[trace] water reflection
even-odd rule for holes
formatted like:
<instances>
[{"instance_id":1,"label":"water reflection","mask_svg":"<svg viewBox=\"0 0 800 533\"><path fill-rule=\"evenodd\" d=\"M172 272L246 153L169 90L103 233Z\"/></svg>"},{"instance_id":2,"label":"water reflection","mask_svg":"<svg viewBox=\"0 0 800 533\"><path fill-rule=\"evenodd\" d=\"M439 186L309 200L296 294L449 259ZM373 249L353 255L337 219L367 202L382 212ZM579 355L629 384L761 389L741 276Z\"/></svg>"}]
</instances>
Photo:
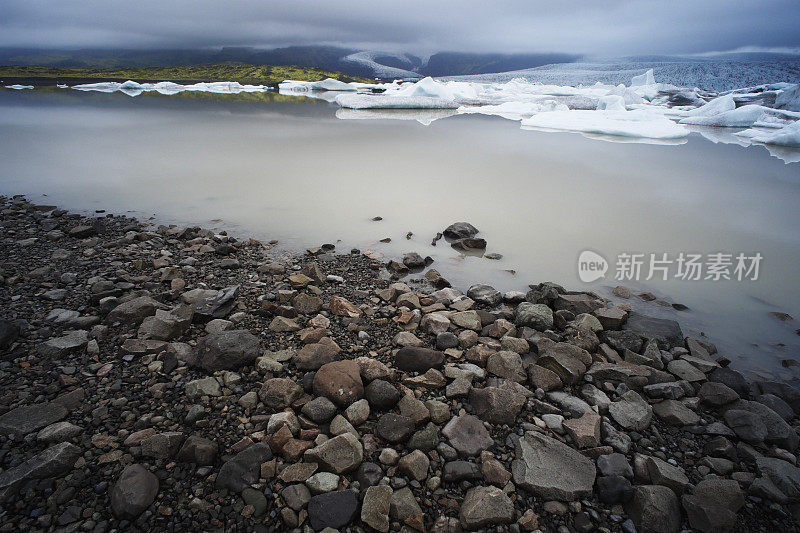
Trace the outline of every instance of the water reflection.
<instances>
[{"instance_id":1,"label":"water reflection","mask_svg":"<svg viewBox=\"0 0 800 533\"><path fill-rule=\"evenodd\" d=\"M0 193L29 195L31 200L76 209L128 212L160 222L205 225L267 240L278 238L285 249L298 249L334 241L341 251L354 246L392 257L411 250L435 258L434 266L458 286L487 281L504 290L525 290L528 283L552 280L571 288L591 288L610 296L613 278L582 286L577 276L576 259L588 247L611 259L621 252L761 252L764 257L762 279L754 283L680 281L628 283L634 293L650 290L664 302L688 305L685 311L634 297L627 302L646 313L680 320L687 334L706 334L737 367L793 380L796 370L782 367L780 360L800 355L798 322L780 322L767 313L778 310L800 318L800 285L796 281L800 244L800 185L796 165L785 165L760 148L709 142L700 130L680 146L608 143L573 135L519 130L519 123L488 116L442 116L429 112L354 113L370 120L340 120L335 106L322 101L273 93L199 96L189 93L168 97L147 92L134 100L122 95L65 91L0 91L0 127L4 132ZM502 254L499 260L461 254L443 241L431 247L431 239L448 224L462 219L473 223L488 242L486 253Z\"/></svg>"}]
</instances>

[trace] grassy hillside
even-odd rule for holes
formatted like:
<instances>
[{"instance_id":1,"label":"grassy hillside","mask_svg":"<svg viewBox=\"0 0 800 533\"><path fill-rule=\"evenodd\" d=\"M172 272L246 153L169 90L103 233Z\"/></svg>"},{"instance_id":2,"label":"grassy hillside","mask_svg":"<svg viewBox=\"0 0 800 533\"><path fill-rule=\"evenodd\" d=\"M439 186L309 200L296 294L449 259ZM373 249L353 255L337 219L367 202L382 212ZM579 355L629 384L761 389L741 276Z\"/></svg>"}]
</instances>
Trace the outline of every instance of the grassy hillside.
<instances>
[{"instance_id":1,"label":"grassy hillside","mask_svg":"<svg viewBox=\"0 0 800 533\"><path fill-rule=\"evenodd\" d=\"M147 67L104 69L82 68L61 68L34 66L0 66L0 77L27 78L54 78L109 79L127 79L157 81L234 81L263 84L274 84L288 79L306 81L318 81L329 77L345 81L372 82L367 78L349 76L342 73L320 69L294 66L273 66L236 63L223 63L219 64L159 67Z\"/></svg>"}]
</instances>

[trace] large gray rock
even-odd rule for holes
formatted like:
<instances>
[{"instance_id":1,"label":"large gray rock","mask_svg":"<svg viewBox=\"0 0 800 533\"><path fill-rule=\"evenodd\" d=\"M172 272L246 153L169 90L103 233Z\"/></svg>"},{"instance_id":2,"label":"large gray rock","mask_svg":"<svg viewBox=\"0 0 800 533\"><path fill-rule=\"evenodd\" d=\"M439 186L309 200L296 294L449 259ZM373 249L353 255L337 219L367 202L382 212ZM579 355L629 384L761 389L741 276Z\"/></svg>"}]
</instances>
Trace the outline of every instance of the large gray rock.
<instances>
[{"instance_id":1,"label":"large gray rock","mask_svg":"<svg viewBox=\"0 0 800 533\"><path fill-rule=\"evenodd\" d=\"M227 287L215 292L195 289L202 292L195 298L191 298L190 294L195 291L189 291L182 295L182 299L193 306L195 314L201 317L209 319L218 318L223 318L230 314L236 304L236 300L239 293L239 285Z\"/></svg>"},{"instance_id":2,"label":"large gray rock","mask_svg":"<svg viewBox=\"0 0 800 533\"><path fill-rule=\"evenodd\" d=\"M680 530L681 522L681 512L677 497L670 488L658 485L640 485L633 488L633 495L625 507L639 533L675 533Z\"/></svg>"},{"instance_id":3,"label":"large gray rock","mask_svg":"<svg viewBox=\"0 0 800 533\"><path fill-rule=\"evenodd\" d=\"M683 346L683 334L677 321L652 317L633 312L630 312L627 321L622 328L625 331L631 331L647 339L653 339L657 341L660 348L665 350L677 346Z\"/></svg>"},{"instance_id":4,"label":"large gray rock","mask_svg":"<svg viewBox=\"0 0 800 533\"><path fill-rule=\"evenodd\" d=\"M745 503L744 494L736 481L719 478L709 478L698 483L691 495L685 494L682 498L682 504L691 527L696 530L705 533L729 531L734 530L736 523L736 513Z\"/></svg>"},{"instance_id":5,"label":"large gray rock","mask_svg":"<svg viewBox=\"0 0 800 533\"><path fill-rule=\"evenodd\" d=\"M516 458L511 465L515 484L542 498L570 501L591 496L596 474L594 462L579 452L555 439L535 432L528 432L516 443Z\"/></svg>"},{"instance_id":6,"label":"large gray rock","mask_svg":"<svg viewBox=\"0 0 800 533\"><path fill-rule=\"evenodd\" d=\"M652 407L639 394L634 391L627 391L618 401L614 402L609 405L609 413L614 420L624 428L629 430L642 431L648 427L652 419Z\"/></svg>"},{"instance_id":7,"label":"large gray rock","mask_svg":"<svg viewBox=\"0 0 800 533\"><path fill-rule=\"evenodd\" d=\"M537 364L554 372L566 384L574 384L579 382L585 373L588 366L592 364L591 357L587 351L571 344L560 342L551 345L545 348L540 355Z\"/></svg>"},{"instance_id":8,"label":"large gray rock","mask_svg":"<svg viewBox=\"0 0 800 533\"><path fill-rule=\"evenodd\" d=\"M67 333L65 336L50 339L39 345L38 348L39 355L43 357L59 358L70 353L73 353L83 349L88 344L88 333L84 330L78 330Z\"/></svg>"},{"instance_id":9,"label":"large gray rock","mask_svg":"<svg viewBox=\"0 0 800 533\"><path fill-rule=\"evenodd\" d=\"M447 227L443 232L444 236L453 239L459 239L472 237L480 231L468 222L456 222Z\"/></svg>"},{"instance_id":10,"label":"large gray rock","mask_svg":"<svg viewBox=\"0 0 800 533\"><path fill-rule=\"evenodd\" d=\"M730 405L730 409L748 411L760 419L763 423L766 429L767 433L764 441L769 444L774 444L793 452L797 449L799 438L797 434L791 426L777 413L762 403L744 400L740 400Z\"/></svg>"},{"instance_id":11,"label":"large gray rock","mask_svg":"<svg viewBox=\"0 0 800 533\"><path fill-rule=\"evenodd\" d=\"M393 492L392 488L387 485L377 485L368 487L365 493L361 511L361 520L370 527L382 533L387 533L389 530L389 516L391 499Z\"/></svg>"},{"instance_id":12,"label":"large gray rock","mask_svg":"<svg viewBox=\"0 0 800 533\"><path fill-rule=\"evenodd\" d=\"M231 330L207 335L199 340L196 349L198 365L209 372L220 370L237 370L244 366L251 365L260 354L258 338L246 330Z\"/></svg>"},{"instance_id":13,"label":"large gray rock","mask_svg":"<svg viewBox=\"0 0 800 533\"><path fill-rule=\"evenodd\" d=\"M318 531L327 528L339 529L347 525L357 516L359 503L356 493L350 490L344 490L320 494L312 497L308 505L308 511L309 521L312 528Z\"/></svg>"},{"instance_id":14,"label":"large gray rock","mask_svg":"<svg viewBox=\"0 0 800 533\"><path fill-rule=\"evenodd\" d=\"M219 489L225 488L237 494L259 480L261 471L261 464L272 459L272 451L267 443L256 443L240 452L222 465L215 481L215 487Z\"/></svg>"},{"instance_id":15,"label":"large gray rock","mask_svg":"<svg viewBox=\"0 0 800 533\"><path fill-rule=\"evenodd\" d=\"M554 321L553 312L548 305L524 302L519 304L515 312L515 322L517 326L527 326L535 329L541 331L552 329Z\"/></svg>"},{"instance_id":16,"label":"large gray rock","mask_svg":"<svg viewBox=\"0 0 800 533\"><path fill-rule=\"evenodd\" d=\"M121 519L134 520L152 504L155 499L159 489L159 482L157 477L143 466L139 464L133 464L126 467L112 489L111 496L111 507L115 516Z\"/></svg>"},{"instance_id":17,"label":"large gray rock","mask_svg":"<svg viewBox=\"0 0 800 533\"><path fill-rule=\"evenodd\" d=\"M760 457L755 461L760 478L756 480L763 484L769 484L771 489L777 489L779 495L785 496L785 500L778 503L800 501L800 469L788 462L776 458Z\"/></svg>"},{"instance_id":18,"label":"large gray rock","mask_svg":"<svg viewBox=\"0 0 800 533\"><path fill-rule=\"evenodd\" d=\"M469 396L469 400L476 415L482 419L493 424L504 424L513 425L516 419L526 402L525 396L509 389L496 387L487 387L480 389L471 389Z\"/></svg>"},{"instance_id":19,"label":"large gray rock","mask_svg":"<svg viewBox=\"0 0 800 533\"><path fill-rule=\"evenodd\" d=\"M473 530L492 525L509 523L513 521L515 512L513 503L509 497L499 488L491 486L479 486L472 488L467 492L461 505L459 517L461 525L465 530Z\"/></svg>"},{"instance_id":20,"label":"large gray rock","mask_svg":"<svg viewBox=\"0 0 800 533\"><path fill-rule=\"evenodd\" d=\"M673 490L676 494L681 494L687 490L691 485L688 478L685 473L680 467L672 465L656 457L651 456L646 458L646 466L650 479L653 484L666 486Z\"/></svg>"},{"instance_id":21,"label":"large gray rock","mask_svg":"<svg viewBox=\"0 0 800 533\"><path fill-rule=\"evenodd\" d=\"M502 294L494 288L488 285L481 284L477 284L470 287L467 292L467 296L477 302L490 307L494 307L500 304L502 300Z\"/></svg>"},{"instance_id":22,"label":"large gray rock","mask_svg":"<svg viewBox=\"0 0 800 533\"><path fill-rule=\"evenodd\" d=\"M16 408L0 416L0 434L5 435L12 435L20 437L54 423L59 421L67 416L68 412L67 408L59 403L50 402L21 406Z\"/></svg>"},{"instance_id":23,"label":"large gray rock","mask_svg":"<svg viewBox=\"0 0 800 533\"><path fill-rule=\"evenodd\" d=\"M62 442L48 448L30 459L15 467L0 473L0 502L4 502L14 495L29 481L39 479L48 479L58 477L71 471L76 461L81 455L81 449L69 442Z\"/></svg>"},{"instance_id":24,"label":"large gray rock","mask_svg":"<svg viewBox=\"0 0 800 533\"><path fill-rule=\"evenodd\" d=\"M697 424L700 420L699 415L687 407L682 402L675 400L665 400L653 406L653 410L656 415L667 423L672 425L681 426Z\"/></svg>"},{"instance_id":25,"label":"large gray rock","mask_svg":"<svg viewBox=\"0 0 800 533\"><path fill-rule=\"evenodd\" d=\"M163 305L148 296L142 296L120 304L113 308L104 319L105 324L112 324L118 322L122 324L139 324L148 316L154 315L157 309L163 308Z\"/></svg>"},{"instance_id":26,"label":"large gray rock","mask_svg":"<svg viewBox=\"0 0 800 533\"><path fill-rule=\"evenodd\" d=\"M479 454L480 452L493 446L494 442L482 421L475 416L466 414L454 417L447 423L442 431L443 436L447 438L451 446L457 450L461 455L468 456L474 456Z\"/></svg>"},{"instance_id":27,"label":"large gray rock","mask_svg":"<svg viewBox=\"0 0 800 533\"><path fill-rule=\"evenodd\" d=\"M401 370L408 372L418 372L422 373L432 368L437 368L442 366L444 362L444 354L441 352L419 347L408 346L398 350L394 357L394 366Z\"/></svg>"},{"instance_id":28,"label":"large gray rock","mask_svg":"<svg viewBox=\"0 0 800 533\"><path fill-rule=\"evenodd\" d=\"M344 433L326 441L319 445L305 452L305 460L319 464L322 470L339 474L353 471L360 465L363 459L363 447L361 443L355 436L350 433Z\"/></svg>"},{"instance_id":29,"label":"large gray rock","mask_svg":"<svg viewBox=\"0 0 800 533\"><path fill-rule=\"evenodd\" d=\"M186 332L191 324L194 312L192 307L184 304L170 310L157 309L154 315L145 317L138 331L139 338L162 340L172 340L178 338Z\"/></svg>"}]
</instances>

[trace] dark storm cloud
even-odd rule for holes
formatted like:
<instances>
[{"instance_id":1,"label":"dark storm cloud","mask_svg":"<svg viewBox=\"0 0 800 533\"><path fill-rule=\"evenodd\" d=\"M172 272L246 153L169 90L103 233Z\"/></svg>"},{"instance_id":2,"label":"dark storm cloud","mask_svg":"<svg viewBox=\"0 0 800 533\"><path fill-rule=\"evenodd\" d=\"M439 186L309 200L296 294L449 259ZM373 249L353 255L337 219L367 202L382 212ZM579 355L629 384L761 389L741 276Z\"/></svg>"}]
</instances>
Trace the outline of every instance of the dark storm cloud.
<instances>
[{"instance_id":1,"label":"dark storm cloud","mask_svg":"<svg viewBox=\"0 0 800 533\"><path fill-rule=\"evenodd\" d=\"M683 0L574 0L570 2L522 0L487 2L483 0L408 0L389 2L377 0L344 0L337 2L290 0L285 2L216 0L132 0L124 2L111 0L3 0L0 4L0 47L54 48L63 47L138 48L185 48L231 46L275 46L317 44L423 52L446 50L501 52L555 52L600 54L695 53L744 47L800 47L800 2L796 0L764 0L757 1L707 0L703 2Z\"/></svg>"}]
</instances>

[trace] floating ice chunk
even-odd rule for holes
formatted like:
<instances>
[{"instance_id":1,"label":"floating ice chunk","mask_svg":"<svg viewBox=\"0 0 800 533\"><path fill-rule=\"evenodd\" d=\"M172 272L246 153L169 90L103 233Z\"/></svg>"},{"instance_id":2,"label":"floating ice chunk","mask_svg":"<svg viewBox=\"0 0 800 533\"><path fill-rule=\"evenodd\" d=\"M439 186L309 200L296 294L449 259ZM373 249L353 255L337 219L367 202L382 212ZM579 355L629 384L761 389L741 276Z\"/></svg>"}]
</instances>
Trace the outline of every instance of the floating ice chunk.
<instances>
[{"instance_id":1,"label":"floating ice chunk","mask_svg":"<svg viewBox=\"0 0 800 533\"><path fill-rule=\"evenodd\" d=\"M68 88L68 85L66 84L56 84L57 88L63 89Z\"/></svg>"},{"instance_id":2,"label":"floating ice chunk","mask_svg":"<svg viewBox=\"0 0 800 533\"><path fill-rule=\"evenodd\" d=\"M34 89L34 85L25 85L15 84L13 85L8 85L4 87L8 89L19 90Z\"/></svg>"},{"instance_id":3,"label":"floating ice chunk","mask_svg":"<svg viewBox=\"0 0 800 533\"><path fill-rule=\"evenodd\" d=\"M758 105L746 105L735 109L708 116L703 115L699 116L691 116L683 118L679 122L683 124L701 125L723 127L752 127L768 109Z\"/></svg>"},{"instance_id":4,"label":"floating ice chunk","mask_svg":"<svg viewBox=\"0 0 800 533\"><path fill-rule=\"evenodd\" d=\"M352 109L343 107L336 110L335 114L337 118L345 120L414 120L426 126L437 120L455 115L456 111L452 109Z\"/></svg>"},{"instance_id":5,"label":"floating ice chunk","mask_svg":"<svg viewBox=\"0 0 800 533\"><path fill-rule=\"evenodd\" d=\"M452 82L442 83L437 81L430 77L426 77L419 81L404 87L402 86L396 91L388 91L384 94L388 96L417 97L429 97L447 100L464 100L477 98L477 92L473 84L464 82Z\"/></svg>"},{"instance_id":6,"label":"floating ice chunk","mask_svg":"<svg viewBox=\"0 0 800 533\"><path fill-rule=\"evenodd\" d=\"M695 117L702 116L711 116L716 115L736 109L736 105L732 95L726 95L724 96L718 97L697 108L683 113L684 116L691 116Z\"/></svg>"},{"instance_id":7,"label":"floating ice chunk","mask_svg":"<svg viewBox=\"0 0 800 533\"><path fill-rule=\"evenodd\" d=\"M631 86L647 86L656 84L654 77L653 69L651 68L643 74L639 75L633 77L631 81Z\"/></svg>"},{"instance_id":8,"label":"floating ice chunk","mask_svg":"<svg viewBox=\"0 0 800 533\"><path fill-rule=\"evenodd\" d=\"M736 134L749 139L755 142L790 147L800 147L800 121L791 124L780 129L771 131L766 131L754 129L749 129Z\"/></svg>"},{"instance_id":9,"label":"floating ice chunk","mask_svg":"<svg viewBox=\"0 0 800 533\"><path fill-rule=\"evenodd\" d=\"M554 100L543 100L534 102L521 102L515 101L494 105L472 106L463 106L458 108L458 114L480 114L498 116L511 120L520 120L525 117L544 112L557 111L555 110L564 111L570 110L567 106Z\"/></svg>"},{"instance_id":10,"label":"floating ice chunk","mask_svg":"<svg viewBox=\"0 0 800 533\"><path fill-rule=\"evenodd\" d=\"M637 93L624 85L620 85L615 87L608 92L608 95L617 95L622 97L626 106L639 104L643 103L643 98Z\"/></svg>"},{"instance_id":11,"label":"floating ice chunk","mask_svg":"<svg viewBox=\"0 0 800 533\"><path fill-rule=\"evenodd\" d=\"M283 90L303 92L306 91L345 91L352 92L357 90L358 85L347 83L332 78L328 78L321 81L313 82L289 80L279 83L279 89Z\"/></svg>"},{"instance_id":12,"label":"floating ice chunk","mask_svg":"<svg viewBox=\"0 0 800 533\"><path fill-rule=\"evenodd\" d=\"M82 84L74 85L72 88L76 90L83 91L94 91L110 93L118 90L121 84L116 82L100 82L98 83Z\"/></svg>"},{"instance_id":13,"label":"floating ice chunk","mask_svg":"<svg viewBox=\"0 0 800 533\"><path fill-rule=\"evenodd\" d=\"M422 96L400 96L380 94L378 95L356 94L342 94L336 97L336 103L343 107L355 109L456 109L460 105L453 100L442 99L438 97Z\"/></svg>"},{"instance_id":14,"label":"floating ice chunk","mask_svg":"<svg viewBox=\"0 0 800 533\"><path fill-rule=\"evenodd\" d=\"M796 84L788 88L783 89L777 96L775 102L775 108L790 111L796 111L800 112L800 84Z\"/></svg>"},{"instance_id":15,"label":"floating ice chunk","mask_svg":"<svg viewBox=\"0 0 800 533\"><path fill-rule=\"evenodd\" d=\"M625 99L621 96L617 95L607 95L600 98L597 105L597 110L611 110L626 111Z\"/></svg>"},{"instance_id":16,"label":"floating ice chunk","mask_svg":"<svg viewBox=\"0 0 800 533\"><path fill-rule=\"evenodd\" d=\"M623 111L610 110L606 111L594 111L573 110L569 111L557 111L538 114L522 120L522 126L526 127L557 131L579 132L589 134L637 138L668 140L685 138L689 133L688 129L673 122L662 115L649 113L645 110Z\"/></svg>"},{"instance_id":17,"label":"floating ice chunk","mask_svg":"<svg viewBox=\"0 0 800 533\"><path fill-rule=\"evenodd\" d=\"M120 85L119 88L121 90L125 89L130 90L144 90L144 86L137 82L131 80L127 80Z\"/></svg>"},{"instance_id":18,"label":"floating ice chunk","mask_svg":"<svg viewBox=\"0 0 800 533\"><path fill-rule=\"evenodd\" d=\"M146 83L138 83L130 80L123 83L111 82L105 82L75 85L71 88L82 91L96 91L110 93L119 91L130 96L136 96L145 92L155 91L162 94L171 95L186 91L207 92L221 94L235 94L243 92L263 92L269 90L269 87L261 85L243 85L237 82L222 82L200 83L185 85L170 82Z\"/></svg>"}]
</instances>

